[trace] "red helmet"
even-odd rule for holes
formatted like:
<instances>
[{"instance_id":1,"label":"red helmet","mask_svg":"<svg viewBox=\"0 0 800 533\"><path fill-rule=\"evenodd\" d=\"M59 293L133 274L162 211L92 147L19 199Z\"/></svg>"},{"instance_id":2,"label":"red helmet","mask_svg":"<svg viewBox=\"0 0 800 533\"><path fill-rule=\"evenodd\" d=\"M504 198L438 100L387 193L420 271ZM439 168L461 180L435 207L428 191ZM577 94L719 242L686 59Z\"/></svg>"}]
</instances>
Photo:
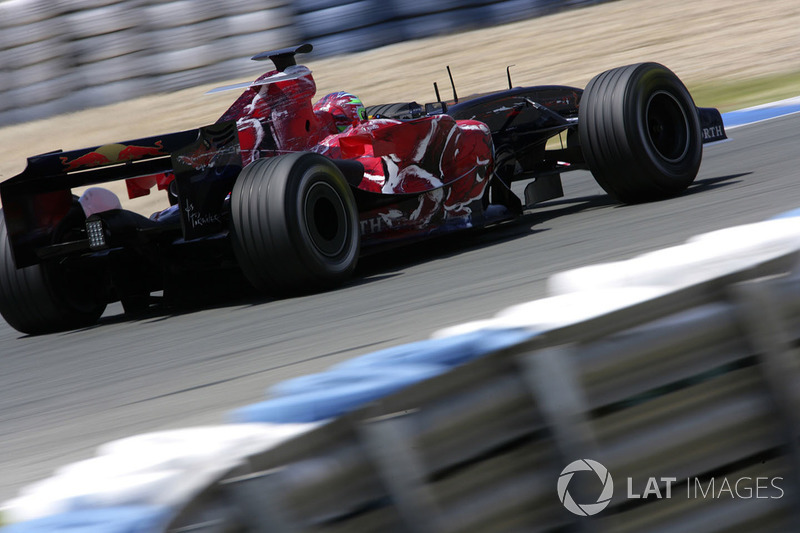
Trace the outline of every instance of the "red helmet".
<instances>
[{"instance_id":1,"label":"red helmet","mask_svg":"<svg viewBox=\"0 0 800 533\"><path fill-rule=\"evenodd\" d=\"M366 119L366 114L365 107L359 98L352 94L342 91L326 95L315 104L314 109L314 113L326 113L330 115L339 132L342 132L350 126Z\"/></svg>"}]
</instances>

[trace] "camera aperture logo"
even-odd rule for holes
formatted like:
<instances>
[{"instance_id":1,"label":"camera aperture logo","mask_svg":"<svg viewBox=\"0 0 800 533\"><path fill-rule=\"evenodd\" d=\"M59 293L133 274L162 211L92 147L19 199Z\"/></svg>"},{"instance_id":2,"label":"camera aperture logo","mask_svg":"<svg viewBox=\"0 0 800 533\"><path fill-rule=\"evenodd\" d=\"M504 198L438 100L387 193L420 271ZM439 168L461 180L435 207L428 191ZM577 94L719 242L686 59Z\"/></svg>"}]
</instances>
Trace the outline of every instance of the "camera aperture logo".
<instances>
[{"instance_id":1,"label":"camera aperture logo","mask_svg":"<svg viewBox=\"0 0 800 533\"><path fill-rule=\"evenodd\" d=\"M566 509L575 514L581 516L591 516L597 514L607 507L610 502L613 495L614 486L612 477L604 465L598 462L590 459L580 459L571 463L564 468L561 473L558 480L557 488L559 499ZM602 490L595 503L584 503L580 504L575 501L567 489L575 473L580 471L593 471L598 477L602 484Z\"/></svg>"},{"instance_id":2,"label":"camera aperture logo","mask_svg":"<svg viewBox=\"0 0 800 533\"><path fill-rule=\"evenodd\" d=\"M565 508L573 514L586 517L596 515L608 507L613 496L614 484L608 469L599 462L589 459L579 459L571 463L560 473L557 484L557 491L559 499ZM691 477L685 479L685 496L686 500L697 499L781 499L785 493L782 487L784 478L780 476L764 477L741 476L737 478L725 476L705 478ZM636 479L627 476L626 483L627 487L626 498L630 500L644 500L682 498L682 490L672 490L679 487L677 477L650 476ZM579 496L579 500L591 499L597 489L600 493L595 502L583 503L576 502L568 487L578 472L586 472L576 484L584 490L572 490ZM599 479L600 485L593 479L592 472ZM591 493L587 489L587 480L592 486Z\"/></svg>"}]
</instances>

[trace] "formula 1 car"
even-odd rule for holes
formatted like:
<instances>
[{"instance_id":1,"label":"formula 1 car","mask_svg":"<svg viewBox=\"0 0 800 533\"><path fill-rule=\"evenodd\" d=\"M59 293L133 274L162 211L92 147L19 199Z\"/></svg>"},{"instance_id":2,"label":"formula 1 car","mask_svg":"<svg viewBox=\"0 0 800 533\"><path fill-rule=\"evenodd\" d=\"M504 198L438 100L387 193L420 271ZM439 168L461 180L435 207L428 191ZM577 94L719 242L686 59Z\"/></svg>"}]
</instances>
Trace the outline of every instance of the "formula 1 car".
<instances>
[{"instance_id":1,"label":"formula 1 car","mask_svg":"<svg viewBox=\"0 0 800 533\"><path fill-rule=\"evenodd\" d=\"M588 168L605 191L622 202L644 202L676 196L690 185L698 172L704 143L726 138L719 111L695 106L686 88L669 69L651 62L612 69L593 78L585 90L563 86L512 87L509 74L508 89L463 99L441 100L425 105L409 102L364 107L354 95L336 92L311 105L316 89L310 69L296 64L295 55L313 50L309 44L257 54L255 60L271 59L276 67L251 83L215 124L201 128L67 152L57 151L30 157L24 172L0 184L4 216L0 218L0 313L14 329L32 334L84 327L96 323L109 302L121 301L126 314L148 307L152 293L163 290L165 297L177 294L186 272L201 272L213 284L215 269L238 269L253 286L266 294L281 296L324 290L340 284L352 274L360 254L384 245L396 244L511 219L533 205L562 195L561 172ZM124 179L130 198L149 193L153 187L166 191L172 207L148 217L123 209L114 192L93 185ZM511 191L511 182L529 180L522 199ZM71 189L91 186L78 198Z\"/></svg>"}]
</instances>

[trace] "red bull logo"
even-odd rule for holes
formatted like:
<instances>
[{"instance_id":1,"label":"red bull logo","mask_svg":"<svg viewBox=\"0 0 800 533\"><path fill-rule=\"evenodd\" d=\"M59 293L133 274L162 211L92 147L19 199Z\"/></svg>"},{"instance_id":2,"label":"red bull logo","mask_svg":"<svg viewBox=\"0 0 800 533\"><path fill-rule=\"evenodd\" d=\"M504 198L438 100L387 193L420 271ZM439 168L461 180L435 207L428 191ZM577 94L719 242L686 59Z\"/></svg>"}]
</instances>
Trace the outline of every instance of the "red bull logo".
<instances>
[{"instance_id":1,"label":"red bull logo","mask_svg":"<svg viewBox=\"0 0 800 533\"><path fill-rule=\"evenodd\" d=\"M80 169L91 168L149 157L168 155L163 149L162 141L156 141L153 146L147 146L127 145L115 143L101 146L94 150L70 161L68 157L60 156L60 161L64 167L64 171L68 172Z\"/></svg>"},{"instance_id":2,"label":"red bull logo","mask_svg":"<svg viewBox=\"0 0 800 533\"><path fill-rule=\"evenodd\" d=\"M190 153L179 155L176 159L182 164L191 167L197 170L204 170L212 166L215 158L218 156L218 152L209 150L203 146L200 146Z\"/></svg>"}]
</instances>

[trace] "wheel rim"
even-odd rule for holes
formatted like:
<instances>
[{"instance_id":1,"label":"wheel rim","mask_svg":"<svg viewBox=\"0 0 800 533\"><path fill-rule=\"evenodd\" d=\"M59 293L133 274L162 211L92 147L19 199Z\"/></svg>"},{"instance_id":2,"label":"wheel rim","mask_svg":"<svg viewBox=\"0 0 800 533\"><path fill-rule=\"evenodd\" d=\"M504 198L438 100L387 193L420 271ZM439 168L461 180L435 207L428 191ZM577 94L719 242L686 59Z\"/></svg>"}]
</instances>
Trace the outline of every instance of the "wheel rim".
<instances>
[{"instance_id":1,"label":"wheel rim","mask_svg":"<svg viewBox=\"0 0 800 533\"><path fill-rule=\"evenodd\" d=\"M309 189L305 199L304 212L305 223L312 243L318 252L327 257L337 257L346 247L348 242L349 226L346 207L342 198L332 186L325 182L316 182Z\"/></svg>"},{"instance_id":2,"label":"wheel rim","mask_svg":"<svg viewBox=\"0 0 800 533\"><path fill-rule=\"evenodd\" d=\"M671 163L676 163L682 160L690 150L690 130L688 117L680 103L673 95L665 91L658 91L651 96L646 107L645 125L649 142L661 158Z\"/></svg>"}]
</instances>

